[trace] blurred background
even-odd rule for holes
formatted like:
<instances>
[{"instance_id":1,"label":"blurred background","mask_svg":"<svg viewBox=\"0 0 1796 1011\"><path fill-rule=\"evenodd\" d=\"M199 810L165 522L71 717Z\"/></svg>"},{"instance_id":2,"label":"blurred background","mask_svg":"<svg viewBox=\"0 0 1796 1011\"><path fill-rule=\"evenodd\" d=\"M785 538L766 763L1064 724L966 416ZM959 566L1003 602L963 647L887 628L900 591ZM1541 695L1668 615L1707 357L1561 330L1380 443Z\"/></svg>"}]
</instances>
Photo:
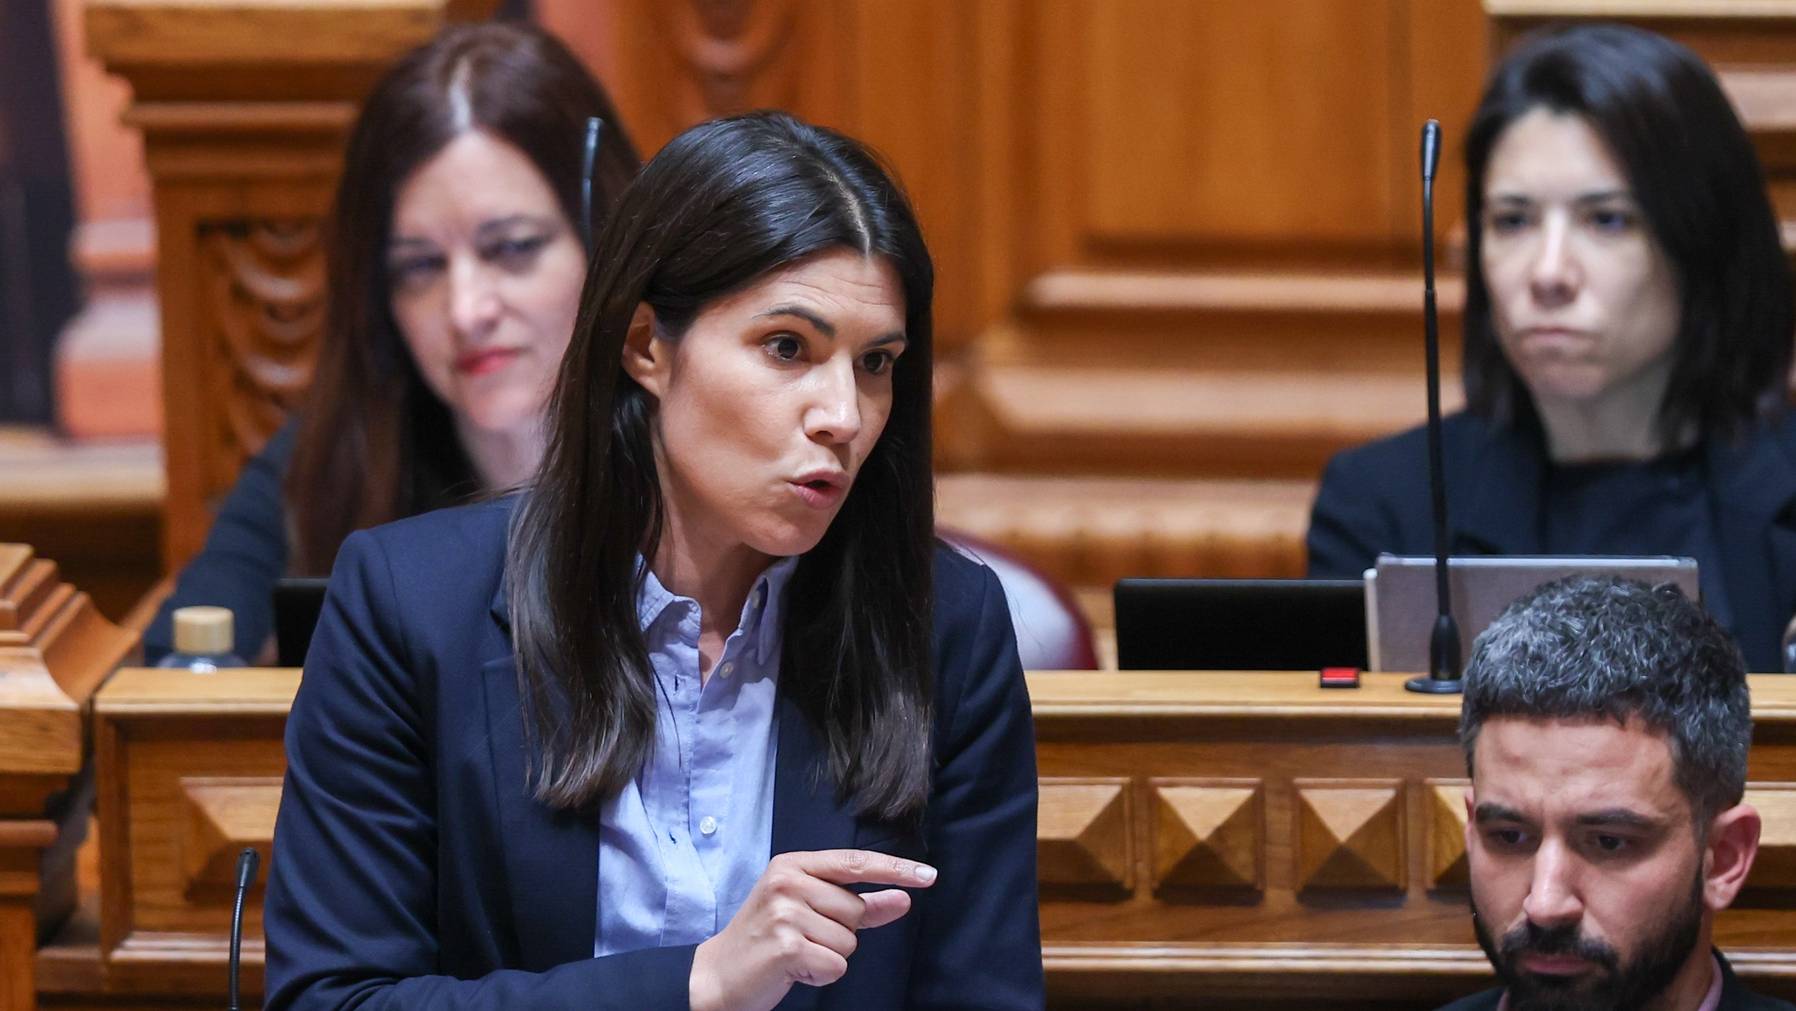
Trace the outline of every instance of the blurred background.
<instances>
[{"instance_id":1,"label":"blurred background","mask_svg":"<svg viewBox=\"0 0 1796 1011\"><path fill-rule=\"evenodd\" d=\"M532 18L565 39L612 92L646 157L684 126L724 112L778 106L869 140L895 165L919 206L938 265L938 452L942 522L1016 553L1071 589L1100 630L1108 626L1108 587L1120 576L1293 576L1303 572L1302 536L1317 473L1332 451L1415 423L1423 414L1417 136L1426 117L1443 120L1448 146L1437 191L1448 372L1457 372L1460 135L1496 46L1547 18L1619 15L1684 39L1716 64L1766 156L1780 208L1789 208L1796 43L1777 3L1686 0L811 0L7 0L0 21L0 541L29 542L117 618L201 544L214 504L307 382L323 284L318 231L355 101L387 62L453 19Z\"/></svg>"}]
</instances>

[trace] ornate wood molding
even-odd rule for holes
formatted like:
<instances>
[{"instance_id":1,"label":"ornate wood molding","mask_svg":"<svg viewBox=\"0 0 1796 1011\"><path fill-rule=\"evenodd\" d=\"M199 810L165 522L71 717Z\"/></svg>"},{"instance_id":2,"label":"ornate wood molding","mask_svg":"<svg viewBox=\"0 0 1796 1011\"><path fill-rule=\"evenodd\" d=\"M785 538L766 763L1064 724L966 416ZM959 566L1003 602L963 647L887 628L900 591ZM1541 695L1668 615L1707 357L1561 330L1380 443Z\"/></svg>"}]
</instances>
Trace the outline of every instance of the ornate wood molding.
<instances>
[{"instance_id":1,"label":"ornate wood molding","mask_svg":"<svg viewBox=\"0 0 1796 1011\"><path fill-rule=\"evenodd\" d=\"M21 544L0 544L0 957L0 1011L25 1011L35 1006L35 973L31 956L38 939L63 921L75 907L74 852L87 822L91 780L82 775L88 748L86 717L91 698L101 683L136 646L136 636L103 618L86 595L61 580L56 565Z\"/></svg>"},{"instance_id":2,"label":"ornate wood molding","mask_svg":"<svg viewBox=\"0 0 1796 1011\"><path fill-rule=\"evenodd\" d=\"M1143 672L1039 672L1028 675L1037 731L1042 795L1038 838L1045 965L1056 1006L1154 997L1175 1006L1245 997L1312 1007L1347 998L1399 1007L1433 1006L1480 986L1490 972L1472 937L1462 886L1441 880L1438 864L1463 868L1463 857L1443 845L1464 834L1447 801L1459 801L1458 699L1405 693L1401 675L1373 674L1353 693L1319 690L1313 673ZM95 706L100 759L102 855L106 885L100 943L114 993L216 995L226 952L229 894L214 885L223 854L268 841L278 803L282 727L300 673L289 670L235 671L201 679L170 671L128 670L108 685ZM1796 970L1796 933L1779 905L1796 830L1796 680L1754 676L1753 800L1766 814L1767 861L1752 876L1758 893L1718 918L1718 939L1758 986L1776 991ZM246 929L246 986L260 985L259 921L252 910Z\"/></svg>"},{"instance_id":3,"label":"ornate wood molding","mask_svg":"<svg viewBox=\"0 0 1796 1011\"><path fill-rule=\"evenodd\" d=\"M313 218L272 221L201 222L200 243L208 262L207 330L223 375L210 388L233 391L225 400L219 451L208 455L220 468L213 478L214 494L227 488L248 456L255 454L282 424L308 387L324 323L324 259L319 222Z\"/></svg>"},{"instance_id":4,"label":"ornate wood molding","mask_svg":"<svg viewBox=\"0 0 1796 1011\"><path fill-rule=\"evenodd\" d=\"M330 206L345 134L363 94L394 57L430 38L447 23L488 15L497 0L91 0L84 6L89 49L112 71L131 83L134 97L125 120L143 131L157 221L157 288L163 338L165 464L168 476L163 550L165 563L174 568L201 547L217 499L230 487L243 460L276 428L307 380L320 326L323 286L317 226Z\"/></svg>"}]
</instances>

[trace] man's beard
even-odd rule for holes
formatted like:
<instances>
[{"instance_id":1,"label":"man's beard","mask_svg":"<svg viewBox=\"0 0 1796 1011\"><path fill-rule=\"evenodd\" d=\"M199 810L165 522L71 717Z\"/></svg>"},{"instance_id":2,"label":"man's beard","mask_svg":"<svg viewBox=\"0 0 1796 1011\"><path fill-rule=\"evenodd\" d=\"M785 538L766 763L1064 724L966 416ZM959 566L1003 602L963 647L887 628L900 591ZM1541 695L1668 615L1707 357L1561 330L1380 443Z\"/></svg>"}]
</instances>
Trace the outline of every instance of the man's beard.
<instances>
[{"instance_id":1,"label":"man's beard","mask_svg":"<svg viewBox=\"0 0 1796 1011\"><path fill-rule=\"evenodd\" d=\"M1473 901L1473 921L1479 943L1507 988L1510 1011L1634 1011L1651 1005L1670 984L1687 961L1700 935L1703 914L1702 881L1699 875L1685 903L1661 922L1663 928L1644 938L1638 952L1624 967L1617 952L1604 942L1580 936L1577 924L1542 929L1527 920L1497 941L1490 934ZM1589 961L1594 967L1585 973L1564 977L1528 973L1516 963L1525 954L1574 956Z\"/></svg>"}]
</instances>

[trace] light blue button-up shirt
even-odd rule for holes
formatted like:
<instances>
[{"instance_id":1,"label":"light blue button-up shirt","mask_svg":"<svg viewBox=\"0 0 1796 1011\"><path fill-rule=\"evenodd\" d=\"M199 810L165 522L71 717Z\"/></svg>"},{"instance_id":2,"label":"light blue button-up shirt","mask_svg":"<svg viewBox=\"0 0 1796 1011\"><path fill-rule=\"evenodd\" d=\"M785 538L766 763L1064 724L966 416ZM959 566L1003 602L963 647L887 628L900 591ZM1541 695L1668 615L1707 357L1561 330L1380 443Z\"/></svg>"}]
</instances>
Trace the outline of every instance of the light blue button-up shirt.
<instances>
[{"instance_id":1,"label":"light blue button-up shirt","mask_svg":"<svg viewBox=\"0 0 1796 1011\"><path fill-rule=\"evenodd\" d=\"M752 587L735 630L703 685L699 673L700 608L696 601L670 593L647 571L637 608L655 678L658 702L655 740L642 771L601 809L595 956L700 942L720 931L740 908L770 859L777 725L774 715L780 654L783 590L797 560L789 557L770 566Z\"/></svg>"}]
</instances>

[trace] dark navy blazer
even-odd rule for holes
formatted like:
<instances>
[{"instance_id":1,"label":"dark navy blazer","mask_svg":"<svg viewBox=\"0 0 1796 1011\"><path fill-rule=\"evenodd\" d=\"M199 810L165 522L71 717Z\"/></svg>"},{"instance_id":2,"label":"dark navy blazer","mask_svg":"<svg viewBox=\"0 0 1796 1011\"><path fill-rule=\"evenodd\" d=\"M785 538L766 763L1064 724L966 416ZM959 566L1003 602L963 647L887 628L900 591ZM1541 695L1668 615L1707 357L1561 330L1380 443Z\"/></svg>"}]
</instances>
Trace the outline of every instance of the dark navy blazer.
<instances>
[{"instance_id":1,"label":"dark navy blazer","mask_svg":"<svg viewBox=\"0 0 1796 1011\"><path fill-rule=\"evenodd\" d=\"M1738 443L1712 439L1702 447L1723 584L1732 613L1728 628L1742 648L1750 671L1780 671L1779 642L1796 606L1796 415L1795 411L1776 422L1760 426ZM1309 575L1314 578L1359 578L1381 552L1431 556L1434 550L1424 429L1418 428L1340 453L1328 463L1314 506L1308 534ZM1462 412L1444 418L1443 447L1450 526L1450 552L1459 555L1541 554L1540 493L1548 461L1538 436Z\"/></svg>"},{"instance_id":2,"label":"dark navy blazer","mask_svg":"<svg viewBox=\"0 0 1796 1011\"><path fill-rule=\"evenodd\" d=\"M694 945L594 958L599 844L597 812L557 812L533 800L527 787L517 677L501 578L510 501L428 514L353 535L342 548L286 730L287 767L265 907L267 1008L685 1008ZM828 988L795 985L781 1008L1039 1008L1044 1001L1036 883L1036 781L1031 714L1002 591L989 569L940 547L935 560L935 774L927 812L920 830L855 817L841 806L820 768L819 743L794 705L780 701L772 852L858 846L927 860L941 871L933 888L916 892L913 911L893 925L861 933L846 976Z\"/></svg>"}]
</instances>

